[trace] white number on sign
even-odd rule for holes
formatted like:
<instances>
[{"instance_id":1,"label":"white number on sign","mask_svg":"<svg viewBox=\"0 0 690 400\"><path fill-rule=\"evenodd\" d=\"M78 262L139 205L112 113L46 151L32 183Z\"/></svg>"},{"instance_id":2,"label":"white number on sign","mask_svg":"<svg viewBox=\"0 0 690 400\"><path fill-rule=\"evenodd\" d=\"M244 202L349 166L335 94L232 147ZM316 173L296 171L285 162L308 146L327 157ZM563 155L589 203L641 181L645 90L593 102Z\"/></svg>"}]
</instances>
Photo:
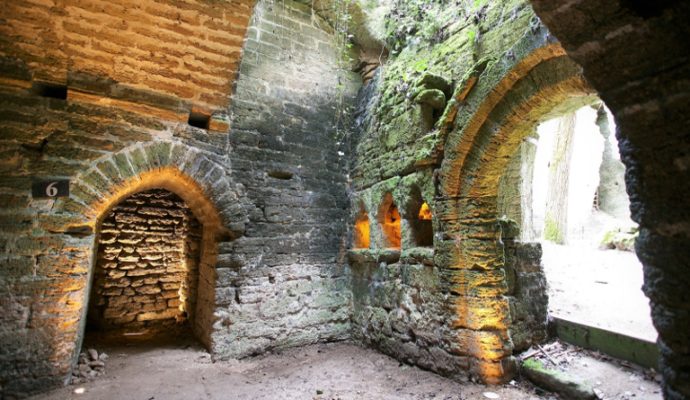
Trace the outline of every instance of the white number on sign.
<instances>
[{"instance_id":1,"label":"white number on sign","mask_svg":"<svg viewBox=\"0 0 690 400\"><path fill-rule=\"evenodd\" d=\"M46 186L46 195L49 197L55 197L58 193L58 188L55 186L59 183L57 182L52 182Z\"/></svg>"}]
</instances>

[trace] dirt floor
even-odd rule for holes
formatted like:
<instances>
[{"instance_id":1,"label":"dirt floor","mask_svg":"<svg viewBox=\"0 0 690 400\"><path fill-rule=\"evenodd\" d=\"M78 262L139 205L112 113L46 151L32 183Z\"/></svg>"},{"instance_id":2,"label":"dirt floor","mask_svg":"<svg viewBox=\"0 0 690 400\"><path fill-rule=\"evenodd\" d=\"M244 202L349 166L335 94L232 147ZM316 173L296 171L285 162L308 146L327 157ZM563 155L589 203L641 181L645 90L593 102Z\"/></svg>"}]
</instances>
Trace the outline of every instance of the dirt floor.
<instances>
[{"instance_id":1,"label":"dirt floor","mask_svg":"<svg viewBox=\"0 0 690 400\"><path fill-rule=\"evenodd\" d=\"M206 399L325 399L438 399L442 400L503 399L556 399L556 396L546 393L519 379L503 386L488 386L472 383L459 383L399 362L382 354L347 343L311 345L238 361L212 362L208 353L196 345L184 344L172 344L154 347L145 344L97 348L108 354L104 375L89 382L69 386L35 397L34 400L85 399L183 400ZM594 375L606 395L605 399L629 399L625 393L635 394L635 399L661 400L656 384L644 380L643 376L616 365L595 360L583 359L570 355L568 359L578 361L587 373Z\"/></svg>"},{"instance_id":2,"label":"dirt floor","mask_svg":"<svg viewBox=\"0 0 690 400\"><path fill-rule=\"evenodd\" d=\"M543 242L543 263L549 286L549 313L568 320L598 327L649 341L654 343L658 335L652 324L649 301L642 291L643 277L642 266L634 253L615 250L601 250L594 248L589 244L576 244L569 246L556 245L549 242Z\"/></svg>"},{"instance_id":3,"label":"dirt floor","mask_svg":"<svg viewBox=\"0 0 690 400\"><path fill-rule=\"evenodd\" d=\"M662 400L661 390L659 386L660 376L657 372L634 365L628 362L614 359L598 352L587 350L556 340L537 348L530 349L522 354L520 358L536 358L547 368L558 371L592 388L597 397L602 400L631 400L635 399L648 400Z\"/></svg>"}]
</instances>

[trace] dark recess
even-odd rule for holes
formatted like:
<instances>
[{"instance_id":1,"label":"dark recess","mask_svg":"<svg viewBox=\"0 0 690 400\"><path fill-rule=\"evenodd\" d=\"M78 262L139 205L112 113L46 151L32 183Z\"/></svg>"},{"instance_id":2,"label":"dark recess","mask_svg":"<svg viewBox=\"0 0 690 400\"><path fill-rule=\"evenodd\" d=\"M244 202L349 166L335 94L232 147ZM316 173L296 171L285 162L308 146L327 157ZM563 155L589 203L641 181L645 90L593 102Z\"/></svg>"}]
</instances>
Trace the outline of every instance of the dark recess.
<instances>
[{"instance_id":1,"label":"dark recess","mask_svg":"<svg viewBox=\"0 0 690 400\"><path fill-rule=\"evenodd\" d=\"M31 92L39 96L44 97L66 100L67 98L67 86L61 84L46 82L32 82Z\"/></svg>"},{"instance_id":2,"label":"dark recess","mask_svg":"<svg viewBox=\"0 0 690 400\"><path fill-rule=\"evenodd\" d=\"M189 116L188 123L191 126L203 129L209 129L210 117L209 115L192 111Z\"/></svg>"},{"instance_id":3,"label":"dark recess","mask_svg":"<svg viewBox=\"0 0 690 400\"><path fill-rule=\"evenodd\" d=\"M284 180L288 180L292 178L293 177L293 173L288 171L272 170L268 172L268 176L278 179Z\"/></svg>"},{"instance_id":4,"label":"dark recess","mask_svg":"<svg viewBox=\"0 0 690 400\"><path fill-rule=\"evenodd\" d=\"M656 0L652 1L646 0L622 0L621 5L625 8L630 10L641 17L646 19L659 16L663 13L664 10L678 3L678 0Z\"/></svg>"}]
</instances>

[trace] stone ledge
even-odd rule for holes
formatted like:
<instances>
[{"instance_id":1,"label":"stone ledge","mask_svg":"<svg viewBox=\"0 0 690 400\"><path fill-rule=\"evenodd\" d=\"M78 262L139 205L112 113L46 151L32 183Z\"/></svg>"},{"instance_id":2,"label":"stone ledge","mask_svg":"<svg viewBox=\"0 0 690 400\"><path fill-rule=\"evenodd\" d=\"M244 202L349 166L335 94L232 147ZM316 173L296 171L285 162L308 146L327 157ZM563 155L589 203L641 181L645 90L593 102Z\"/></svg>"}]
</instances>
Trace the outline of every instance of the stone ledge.
<instances>
[{"instance_id":1,"label":"stone ledge","mask_svg":"<svg viewBox=\"0 0 690 400\"><path fill-rule=\"evenodd\" d=\"M352 249L348 251L348 260L351 264L356 265L378 262L384 262L390 264L398 262L400 260L401 252L399 249Z\"/></svg>"}]
</instances>

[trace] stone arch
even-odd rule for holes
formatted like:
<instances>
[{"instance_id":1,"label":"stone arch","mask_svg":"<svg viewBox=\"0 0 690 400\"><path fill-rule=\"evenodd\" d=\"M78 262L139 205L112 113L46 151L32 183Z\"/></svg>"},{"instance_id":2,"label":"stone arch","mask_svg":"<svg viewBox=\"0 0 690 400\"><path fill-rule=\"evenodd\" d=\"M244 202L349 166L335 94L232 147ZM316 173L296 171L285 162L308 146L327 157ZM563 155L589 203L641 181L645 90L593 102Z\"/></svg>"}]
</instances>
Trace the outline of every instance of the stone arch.
<instances>
[{"instance_id":1,"label":"stone arch","mask_svg":"<svg viewBox=\"0 0 690 400\"><path fill-rule=\"evenodd\" d=\"M140 191L160 185L166 185L188 202L189 207L194 207L197 201L191 196L186 195L186 191L202 194L214 204L219 218L218 223L230 237L242 236L248 218L242 205L245 201L242 185L234 185L226 170L229 166L229 161L216 155L199 150L180 142L159 141L143 145L135 145L104 157L93 162L90 168L77 176L72 183L71 198L58 206L57 212L67 211L85 216L82 221L69 228L82 231L93 230L95 222L101 214L118 202L136 191ZM208 206L198 205L201 215L196 215L200 220L209 219L208 215L213 214Z\"/></svg>"},{"instance_id":2,"label":"stone arch","mask_svg":"<svg viewBox=\"0 0 690 400\"><path fill-rule=\"evenodd\" d=\"M567 57L560 45L548 42L545 36L542 42L518 44L502 61L495 64L496 70L485 71L486 76L469 94L466 100L466 109L462 111L460 128L450 134L445 147L446 155L440 171L439 194L436 204L440 214L442 234L446 243L442 250L448 253L444 267L450 269L449 280L454 318L450 325L456 330L459 344L473 357L471 372L489 383L503 382L514 374L515 366L512 358L513 346L510 336L511 319L506 276L503 240L511 229L502 226L498 218L497 195L499 180L507 164L523 138L554 110L554 105L584 102L594 93L582 75L580 67Z\"/></svg>"},{"instance_id":3,"label":"stone arch","mask_svg":"<svg viewBox=\"0 0 690 400\"><path fill-rule=\"evenodd\" d=\"M142 145L136 145L106 156L94 162L91 167L73 179L71 186L71 195L67 199L58 201L52 213L59 215L64 213L80 216L62 228L65 234L80 237L80 245L87 247L92 256L89 269L83 273L81 285L77 327L73 330L75 345L72 363L76 360L84 336L90 288L95 262L93 255L96 249L97 233L101 221L115 205L133 194L155 188L167 190L181 197L202 225L201 256L199 267L199 284L194 323L192 327L196 337L208 348L212 349L212 336L215 306L215 269L218 253L218 243L235 239L243 234L245 225L248 220L244 206L246 198L240 185L234 185L221 162L225 160L178 142L161 141Z\"/></svg>"},{"instance_id":4,"label":"stone arch","mask_svg":"<svg viewBox=\"0 0 690 400\"><path fill-rule=\"evenodd\" d=\"M653 322L659 333L658 344L660 352L659 369L662 373L664 397L668 399L684 399L690 397L690 354L687 347L690 342L690 313L687 309L687 290L690 285L690 262L687 256L687 241L690 236L690 218L685 205L690 194L690 169L688 165L690 146L687 136L688 114L688 78L690 45L687 39L689 31L686 21L690 18L690 3L681 1L643 2L629 1L602 2L594 0L561 1L529 0L535 12L561 42L572 58L582 67L584 75L596 89L616 118L621 159L626 166L626 186L631 202L630 207L633 220L639 224L640 234L636 242L636 252L644 267L645 282L643 288L651 303ZM590 17L596 12L596 22Z\"/></svg>"}]
</instances>

